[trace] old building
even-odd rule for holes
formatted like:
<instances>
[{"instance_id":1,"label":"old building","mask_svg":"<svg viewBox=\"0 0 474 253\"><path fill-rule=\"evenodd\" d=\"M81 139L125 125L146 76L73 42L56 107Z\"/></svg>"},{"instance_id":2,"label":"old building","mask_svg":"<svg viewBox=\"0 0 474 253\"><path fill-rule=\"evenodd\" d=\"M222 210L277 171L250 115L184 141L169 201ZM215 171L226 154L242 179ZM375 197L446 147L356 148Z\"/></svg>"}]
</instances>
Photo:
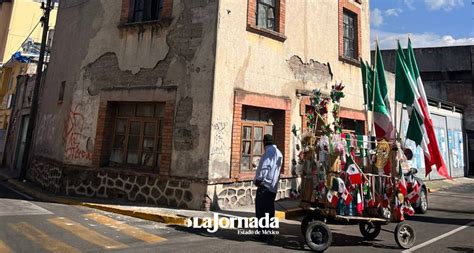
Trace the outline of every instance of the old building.
<instances>
[{"instance_id":1,"label":"old building","mask_svg":"<svg viewBox=\"0 0 474 253\"><path fill-rule=\"evenodd\" d=\"M466 176L473 173L474 161L474 46L455 46L451 47L425 48L418 48L414 49L419 69L431 107L431 111L439 145L451 176L456 177ZM395 72L395 64L396 50L381 50L384 59L386 70L391 72ZM440 178L435 171L429 178L436 179Z\"/></svg>"},{"instance_id":2,"label":"old building","mask_svg":"<svg viewBox=\"0 0 474 253\"><path fill-rule=\"evenodd\" d=\"M40 19L43 14L40 0L2 0L0 3L0 159L4 164L3 154L11 117L11 110L14 103L17 81L20 76L34 74L36 70L36 63L39 53L39 48L41 37L41 32ZM57 13L57 3L53 11L52 10L49 24L50 34L49 38L52 39ZM14 166L7 162L6 166ZM57 0L52 1L58 3Z\"/></svg>"},{"instance_id":3,"label":"old building","mask_svg":"<svg viewBox=\"0 0 474 253\"><path fill-rule=\"evenodd\" d=\"M359 57L369 59L369 1L351 0L292 1L278 0L150 0L97 1L65 1L59 11L51 60L41 97L32 163L27 178L52 191L64 194L126 200L196 209L207 208L224 208L252 204L255 192L253 185L254 165L263 153L262 136L271 132L284 156L279 198L288 197L291 177L290 162L295 155L291 127L303 128L307 99L301 95L316 88L328 93L334 83L343 82L346 86L341 115L365 131Z\"/></svg>"}]
</instances>

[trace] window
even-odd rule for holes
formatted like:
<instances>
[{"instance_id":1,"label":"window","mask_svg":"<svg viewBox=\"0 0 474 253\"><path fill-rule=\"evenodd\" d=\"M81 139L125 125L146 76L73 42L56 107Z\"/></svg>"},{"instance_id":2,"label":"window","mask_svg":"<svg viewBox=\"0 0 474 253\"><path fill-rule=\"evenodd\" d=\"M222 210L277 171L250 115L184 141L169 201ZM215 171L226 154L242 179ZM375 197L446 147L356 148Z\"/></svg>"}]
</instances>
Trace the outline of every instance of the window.
<instances>
[{"instance_id":1,"label":"window","mask_svg":"<svg viewBox=\"0 0 474 253\"><path fill-rule=\"evenodd\" d=\"M270 30L277 31L275 19L276 19L276 0L257 0L257 9L256 14L257 26L265 28Z\"/></svg>"},{"instance_id":2,"label":"window","mask_svg":"<svg viewBox=\"0 0 474 253\"><path fill-rule=\"evenodd\" d=\"M270 110L246 106L243 108L242 123L241 156L240 170L243 172L256 170L260 160L264 152L263 138L265 134L273 134L273 123L271 117L271 112Z\"/></svg>"},{"instance_id":3,"label":"window","mask_svg":"<svg viewBox=\"0 0 474 253\"><path fill-rule=\"evenodd\" d=\"M162 142L162 133L164 108L164 104L158 103L119 103L115 110L114 134L110 159L111 165L123 165L150 168L158 168L161 160Z\"/></svg>"},{"instance_id":4,"label":"window","mask_svg":"<svg viewBox=\"0 0 474 253\"><path fill-rule=\"evenodd\" d=\"M163 0L131 0L133 4L130 4L133 8L130 22L138 22L155 21L160 19L162 15L163 4Z\"/></svg>"},{"instance_id":5,"label":"window","mask_svg":"<svg viewBox=\"0 0 474 253\"><path fill-rule=\"evenodd\" d=\"M357 60L358 57L357 52L357 18L356 14L346 10L344 10L343 15L343 57Z\"/></svg>"},{"instance_id":6,"label":"window","mask_svg":"<svg viewBox=\"0 0 474 253\"><path fill-rule=\"evenodd\" d=\"M341 118L342 132L345 133L352 133L358 135L364 135L365 133L365 123L363 120L359 120L347 118Z\"/></svg>"}]
</instances>

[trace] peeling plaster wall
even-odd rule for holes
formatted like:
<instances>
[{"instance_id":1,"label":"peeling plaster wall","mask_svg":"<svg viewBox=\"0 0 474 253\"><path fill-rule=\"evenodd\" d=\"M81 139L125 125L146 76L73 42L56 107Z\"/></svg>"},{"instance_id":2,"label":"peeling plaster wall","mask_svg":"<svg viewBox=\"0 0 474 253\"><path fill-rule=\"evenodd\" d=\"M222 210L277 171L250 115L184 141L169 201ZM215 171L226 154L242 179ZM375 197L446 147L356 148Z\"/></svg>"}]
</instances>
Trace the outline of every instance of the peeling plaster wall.
<instances>
[{"instance_id":1,"label":"peeling plaster wall","mask_svg":"<svg viewBox=\"0 0 474 253\"><path fill-rule=\"evenodd\" d=\"M350 64L339 61L338 40L338 1L326 0L287 1L286 8L286 16L285 33L287 40L283 42L278 41L246 31L245 26L247 22L247 5L241 1L221 0L219 6L217 40L215 84L211 134L210 163L210 179L229 178L230 174L230 150L232 138L233 97L235 88L247 91L276 96L289 96L292 101L291 123L301 127L301 120L299 106L300 101L296 97L296 90L320 88L328 93L333 83L342 81L346 86L345 92L346 98L342 101L342 106L358 110L363 110L363 97L362 93L360 68ZM361 8L361 23L362 41L361 56L370 61L369 29L369 10L368 1L362 1ZM330 63L333 79L332 81L327 66L322 65Z\"/></svg>"},{"instance_id":2,"label":"peeling plaster wall","mask_svg":"<svg viewBox=\"0 0 474 253\"><path fill-rule=\"evenodd\" d=\"M209 134L214 70L217 0L173 0L172 19L158 24L131 26L123 26L119 24L122 9L121 2L116 0L99 0L80 3L66 2L62 4L59 13L51 61L42 94L35 148L36 155L73 165L92 166L92 159L94 152L99 106L102 97L117 90L134 95L133 91L147 89L163 89L176 88L172 159L170 176L208 178ZM63 103L58 105L57 100L60 84L66 80L66 90ZM154 101L149 98L133 97L138 101Z\"/></svg>"}]
</instances>

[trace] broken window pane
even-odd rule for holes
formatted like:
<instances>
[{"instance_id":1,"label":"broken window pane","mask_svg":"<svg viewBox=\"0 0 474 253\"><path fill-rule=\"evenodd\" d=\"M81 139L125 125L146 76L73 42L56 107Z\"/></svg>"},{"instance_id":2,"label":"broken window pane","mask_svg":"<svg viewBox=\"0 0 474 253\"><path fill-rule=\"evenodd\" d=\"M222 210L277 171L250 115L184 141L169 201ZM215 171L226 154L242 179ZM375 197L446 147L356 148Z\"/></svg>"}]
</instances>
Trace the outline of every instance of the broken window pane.
<instances>
[{"instance_id":1,"label":"broken window pane","mask_svg":"<svg viewBox=\"0 0 474 253\"><path fill-rule=\"evenodd\" d=\"M149 166L153 166L153 153L143 153L142 156L142 161L141 159L142 165Z\"/></svg>"},{"instance_id":2,"label":"broken window pane","mask_svg":"<svg viewBox=\"0 0 474 253\"><path fill-rule=\"evenodd\" d=\"M244 141L242 145L242 154L246 154L250 155L250 150L251 142L249 141Z\"/></svg>"},{"instance_id":3,"label":"broken window pane","mask_svg":"<svg viewBox=\"0 0 474 253\"><path fill-rule=\"evenodd\" d=\"M138 104L137 107L137 116L140 117L153 117L154 113L154 105L150 104Z\"/></svg>"}]
</instances>

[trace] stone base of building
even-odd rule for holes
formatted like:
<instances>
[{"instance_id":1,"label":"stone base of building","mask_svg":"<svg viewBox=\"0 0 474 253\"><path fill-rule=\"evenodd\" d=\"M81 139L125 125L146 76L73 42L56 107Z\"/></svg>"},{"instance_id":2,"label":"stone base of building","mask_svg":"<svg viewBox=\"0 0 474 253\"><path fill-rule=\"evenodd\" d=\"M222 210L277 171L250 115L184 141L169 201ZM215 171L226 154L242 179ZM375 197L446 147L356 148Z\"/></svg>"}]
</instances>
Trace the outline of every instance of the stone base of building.
<instances>
[{"instance_id":1,"label":"stone base of building","mask_svg":"<svg viewBox=\"0 0 474 253\"><path fill-rule=\"evenodd\" d=\"M246 181L242 182L238 182L225 184L208 185L208 196L212 196L213 202L212 208L217 210L222 209L230 209L242 206L247 206L255 204L255 199L257 188L252 181ZM282 178L280 180L279 189L277 193L276 199L282 199L290 197L291 186L291 182L292 178Z\"/></svg>"},{"instance_id":2,"label":"stone base of building","mask_svg":"<svg viewBox=\"0 0 474 253\"><path fill-rule=\"evenodd\" d=\"M34 158L27 175L27 179L52 193L71 196L108 199L144 203L152 205L174 207L198 210L211 210L230 209L241 206L254 205L256 189L252 181L216 184L210 184L203 180L198 181L184 178L164 177L150 173L129 171L112 168L97 168L75 167L64 165L48 159L40 158ZM281 179L277 199L289 197L292 179Z\"/></svg>"}]
</instances>

